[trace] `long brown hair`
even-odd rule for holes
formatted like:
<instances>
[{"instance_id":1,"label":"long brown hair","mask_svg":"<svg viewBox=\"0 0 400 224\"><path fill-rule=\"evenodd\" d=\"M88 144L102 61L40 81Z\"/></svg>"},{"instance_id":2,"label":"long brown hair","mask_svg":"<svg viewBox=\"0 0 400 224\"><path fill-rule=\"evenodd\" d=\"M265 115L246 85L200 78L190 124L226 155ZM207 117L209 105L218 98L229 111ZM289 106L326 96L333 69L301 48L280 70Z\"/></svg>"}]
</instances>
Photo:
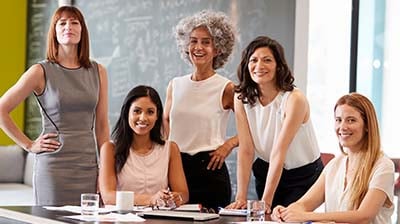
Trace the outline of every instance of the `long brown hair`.
<instances>
[{"instance_id":1,"label":"long brown hair","mask_svg":"<svg viewBox=\"0 0 400 224\"><path fill-rule=\"evenodd\" d=\"M368 190L368 186L371 176L371 174L376 162L382 154L378 122L374 107L371 101L366 97L357 93L351 93L341 97L337 102L334 108L334 112L339 105L349 105L359 112L364 122L365 134L362 140L363 141L359 160L350 191L349 209L358 209ZM340 144L340 148L343 154L348 154L343 149L343 148Z\"/></svg>"},{"instance_id":2,"label":"long brown hair","mask_svg":"<svg viewBox=\"0 0 400 224\"><path fill-rule=\"evenodd\" d=\"M50 61L58 63L58 58L57 60L59 43L57 40L55 27L57 22L61 17L63 13L67 14L67 15L76 19L80 22L82 30L81 31L81 39L78 45L78 60L81 65L86 68L89 68L91 65L89 57L89 36L87 27L83 15L79 9L75 7L71 6L62 6L56 10L52 17L49 28L48 33L47 44L46 59Z\"/></svg>"},{"instance_id":3,"label":"long brown hair","mask_svg":"<svg viewBox=\"0 0 400 224\"><path fill-rule=\"evenodd\" d=\"M239 85L235 86L235 92L239 93L238 98L240 100L244 103L249 103L250 105L254 105L256 101L257 97L259 97L260 92L258 84L253 81L249 72L248 65L251 55L259 48L265 47L270 49L272 52L276 62L276 86L278 90L291 91L294 89L294 77L292 73L287 64L284 53L284 48L277 41L266 36L260 36L250 42L248 46L243 50L240 63L237 69L237 74L239 82Z\"/></svg>"}]
</instances>

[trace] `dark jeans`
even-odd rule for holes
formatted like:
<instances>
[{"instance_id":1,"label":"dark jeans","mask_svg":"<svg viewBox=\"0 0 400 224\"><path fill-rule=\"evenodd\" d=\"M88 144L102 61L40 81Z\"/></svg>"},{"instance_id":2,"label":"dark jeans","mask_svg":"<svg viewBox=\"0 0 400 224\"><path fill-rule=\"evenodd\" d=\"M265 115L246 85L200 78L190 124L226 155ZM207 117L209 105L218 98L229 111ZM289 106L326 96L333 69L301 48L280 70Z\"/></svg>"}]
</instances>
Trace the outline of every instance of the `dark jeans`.
<instances>
[{"instance_id":1,"label":"dark jeans","mask_svg":"<svg viewBox=\"0 0 400 224\"><path fill-rule=\"evenodd\" d=\"M291 203L296 201L303 196L318 178L323 169L323 165L320 158L315 161L311 163L298 168L293 169L289 170L283 169L283 171L272 202L272 208L278 205L288 206ZM252 168L255 178L256 191L259 199L262 197L265 187L266 178L268 171L269 167L269 163L259 158L257 158L253 164Z\"/></svg>"},{"instance_id":2,"label":"dark jeans","mask_svg":"<svg viewBox=\"0 0 400 224\"><path fill-rule=\"evenodd\" d=\"M201 152L192 156L185 153L181 153L184 170L189 190L189 203L200 203L203 207L212 208L217 211L218 207L225 207L230 203L231 197L231 187L228 169L225 162L221 169L211 170L207 170L207 166L210 160L209 152Z\"/></svg>"}]
</instances>

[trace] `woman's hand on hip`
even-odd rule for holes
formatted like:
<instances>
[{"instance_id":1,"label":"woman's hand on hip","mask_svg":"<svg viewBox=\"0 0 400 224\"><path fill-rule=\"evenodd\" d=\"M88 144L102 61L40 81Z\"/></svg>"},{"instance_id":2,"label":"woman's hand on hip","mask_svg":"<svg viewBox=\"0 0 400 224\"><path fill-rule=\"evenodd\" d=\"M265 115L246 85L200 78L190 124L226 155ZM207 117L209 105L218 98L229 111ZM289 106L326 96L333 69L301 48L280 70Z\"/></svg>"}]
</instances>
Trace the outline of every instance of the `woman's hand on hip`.
<instances>
[{"instance_id":1,"label":"woman's hand on hip","mask_svg":"<svg viewBox=\"0 0 400 224\"><path fill-rule=\"evenodd\" d=\"M29 152L35 153L48 152L52 152L60 148L61 143L54 139L59 135L56 133L48 133L46 134L40 135L32 144L28 149Z\"/></svg>"}]
</instances>

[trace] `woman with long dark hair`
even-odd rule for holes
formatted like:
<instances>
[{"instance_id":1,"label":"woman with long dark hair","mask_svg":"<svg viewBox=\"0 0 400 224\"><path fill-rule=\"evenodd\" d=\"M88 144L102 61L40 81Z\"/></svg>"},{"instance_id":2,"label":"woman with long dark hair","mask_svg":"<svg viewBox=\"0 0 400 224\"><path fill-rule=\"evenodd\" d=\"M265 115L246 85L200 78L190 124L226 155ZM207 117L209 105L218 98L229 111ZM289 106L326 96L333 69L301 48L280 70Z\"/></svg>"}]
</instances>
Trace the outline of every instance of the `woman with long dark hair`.
<instances>
[{"instance_id":1,"label":"woman with long dark hair","mask_svg":"<svg viewBox=\"0 0 400 224\"><path fill-rule=\"evenodd\" d=\"M152 87L146 86L137 86L130 91L127 95L122 106L120 116L113 130L112 135L113 141L105 143L101 148L100 163L100 191L104 204L115 204L117 190L135 191L134 203L137 205L155 205L158 199L167 200L174 200L176 207L188 201L188 190L182 164L178 146L173 142L163 140L162 132L162 123L163 109L161 100L158 93Z\"/></svg>"}]
</instances>

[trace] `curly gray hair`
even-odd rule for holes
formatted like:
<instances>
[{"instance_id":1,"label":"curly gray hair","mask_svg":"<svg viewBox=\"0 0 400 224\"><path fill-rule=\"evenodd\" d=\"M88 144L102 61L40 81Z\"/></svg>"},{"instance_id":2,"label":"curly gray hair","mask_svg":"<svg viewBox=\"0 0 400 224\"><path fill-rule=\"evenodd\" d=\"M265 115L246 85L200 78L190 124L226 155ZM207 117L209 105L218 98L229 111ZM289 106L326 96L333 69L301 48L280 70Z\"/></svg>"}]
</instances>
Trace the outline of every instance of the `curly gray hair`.
<instances>
[{"instance_id":1,"label":"curly gray hair","mask_svg":"<svg viewBox=\"0 0 400 224\"><path fill-rule=\"evenodd\" d=\"M214 58L213 63L213 69L217 69L222 67L228 60L229 57L232 52L235 42L235 31L234 27L231 22L228 18L226 14L222 12L216 12L209 10L203 10L191 16L181 19L177 25L174 30L177 44L179 50L183 59L190 64L192 64L189 55L188 49L190 33L195 29L199 27L206 27L213 40L214 45L217 50L219 54Z\"/></svg>"}]
</instances>

